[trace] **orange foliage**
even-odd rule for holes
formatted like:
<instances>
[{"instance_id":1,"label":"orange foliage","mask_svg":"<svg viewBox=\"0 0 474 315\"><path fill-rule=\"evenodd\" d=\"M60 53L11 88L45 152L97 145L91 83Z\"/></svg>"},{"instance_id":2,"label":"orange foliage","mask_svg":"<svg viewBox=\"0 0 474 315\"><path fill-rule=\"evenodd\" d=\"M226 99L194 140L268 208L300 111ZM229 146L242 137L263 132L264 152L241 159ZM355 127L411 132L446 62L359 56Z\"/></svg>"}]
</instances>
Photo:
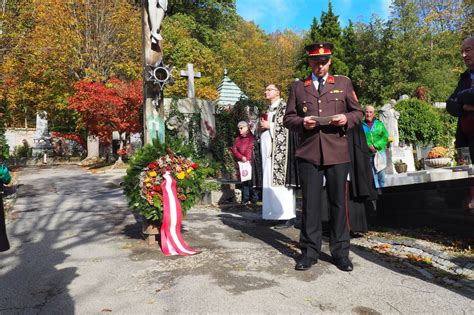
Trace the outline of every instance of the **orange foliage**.
<instances>
[{"instance_id":1,"label":"orange foliage","mask_svg":"<svg viewBox=\"0 0 474 315\"><path fill-rule=\"evenodd\" d=\"M116 79L111 79L106 84L82 80L73 85L76 91L74 95L68 99L69 107L79 113L90 134L97 136L102 143L109 144L111 139L112 131L118 131L119 133L128 132L137 132L141 130L140 108L143 102L142 85L140 80L129 83Z\"/></svg>"}]
</instances>

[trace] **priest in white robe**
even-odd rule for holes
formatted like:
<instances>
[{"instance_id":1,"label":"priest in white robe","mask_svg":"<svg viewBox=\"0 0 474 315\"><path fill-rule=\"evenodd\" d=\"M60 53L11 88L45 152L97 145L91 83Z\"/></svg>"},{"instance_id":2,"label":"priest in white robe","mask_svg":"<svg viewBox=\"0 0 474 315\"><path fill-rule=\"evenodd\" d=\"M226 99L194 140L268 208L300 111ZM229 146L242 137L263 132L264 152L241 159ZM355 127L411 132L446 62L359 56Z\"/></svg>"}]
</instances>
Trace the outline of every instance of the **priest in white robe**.
<instances>
[{"instance_id":1,"label":"priest in white robe","mask_svg":"<svg viewBox=\"0 0 474 315\"><path fill-rule=\"evenodd\" d=\"M289 149L288 151L290 133L283 125L283 118L286 108L286 104L281 98L281 88L273 84L269 84L265 91L265 97L270 104L268 111L260 121L261 133L261 148L263 173L262 188L262 218L265 220L279 220L275 228L286 228L291 227L294 223L296 215L295 198L295 192L293 188L285 185L287 177L288 159Z\"/></svg>"}]
</instances>

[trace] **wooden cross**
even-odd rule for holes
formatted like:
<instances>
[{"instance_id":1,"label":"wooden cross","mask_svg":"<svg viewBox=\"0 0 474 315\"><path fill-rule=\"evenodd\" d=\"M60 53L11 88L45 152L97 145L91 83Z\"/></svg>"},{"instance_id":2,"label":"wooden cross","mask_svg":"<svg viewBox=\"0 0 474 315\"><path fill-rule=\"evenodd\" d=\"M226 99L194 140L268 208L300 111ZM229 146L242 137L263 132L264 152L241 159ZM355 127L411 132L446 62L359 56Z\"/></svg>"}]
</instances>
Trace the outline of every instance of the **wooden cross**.
<instances>
[{"instance_id":1,"label":"wooden cross","mask_svg":"<svg viewBox=\"0 0 474 315\"><path fill-rule=\"evenodd\" d=\"M194 77L198 78L202 77L200 72L194 72L193 65L193 64L188 63L187 66L187 70L181 70L181 73L180 73L182 77L186 77L188 78L187 91L187 97L192 98L196 97L195 96L194 79Z\"/></svg>"}]
</instances>

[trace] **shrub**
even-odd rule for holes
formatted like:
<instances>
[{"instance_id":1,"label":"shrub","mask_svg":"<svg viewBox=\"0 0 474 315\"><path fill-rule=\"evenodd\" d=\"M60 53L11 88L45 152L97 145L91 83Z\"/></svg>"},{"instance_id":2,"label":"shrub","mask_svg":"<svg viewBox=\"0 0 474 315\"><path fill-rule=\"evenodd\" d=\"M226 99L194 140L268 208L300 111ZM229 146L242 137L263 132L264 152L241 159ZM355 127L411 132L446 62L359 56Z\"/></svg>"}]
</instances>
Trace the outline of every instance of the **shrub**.
<instances>
[{"instance_id":1,"label":"shrub","mask_svg":"<svg viewBox=\"0 0 474 315\"><path fill-rule=\"evenodd\" d=\"M16 146L14 151L13 156L17 158L24 158L31 157L32 155L32 150L26 140L23 140L22 145Z\"/></svg>"},{"instance_id":2,"label":"shrub","mask_svg":"<svg viewBox=\"0 0 474 315\"><path fill-rule=\"evenodd\" d=\"M400 117L398 122L399 128L400 140L415 145L426 145L430 143L438 144L442 138L444 131L440 113L428 103L417 99L411 99L398 101L395 108L400 114Z\"/></svg>"}]
</instances>

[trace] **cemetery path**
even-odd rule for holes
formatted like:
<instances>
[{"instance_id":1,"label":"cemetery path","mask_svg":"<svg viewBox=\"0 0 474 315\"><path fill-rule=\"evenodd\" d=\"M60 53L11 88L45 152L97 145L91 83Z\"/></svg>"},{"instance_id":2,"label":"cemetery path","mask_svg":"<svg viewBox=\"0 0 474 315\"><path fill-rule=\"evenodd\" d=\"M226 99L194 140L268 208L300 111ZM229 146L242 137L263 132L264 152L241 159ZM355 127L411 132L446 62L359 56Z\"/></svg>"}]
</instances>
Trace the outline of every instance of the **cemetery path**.
<instances>
[{"instance_id":1,"label":"cemetery path","mask_svg":"<svg viewBox=\"0 0 474 315\"><path fill-rule=\"evenodd\" d=\"M12 246L10 251L0 254L0 314L58 313L65 314L113 313L124 314L187 313L375 313L436 313L463 314L474 313L473 294L469 292L443 287L383 261L377 254L352 248L351 256L356 269L350 273L342 273L332 264L330 257L324 256L310 271L300 272L294 270L295 245L298 238L298 230L292 228L282 232L258 224L259 213L229 208L225 210L202 206L192 208L185 221L184 238L191 248L203 250L201 254L190 257L164 257L157 246L148 247L140 236L141 227L128 208L119 184L124 170L108 171L103 174L91 174L79 167L64 166L59 167L27 168L20 171L17 199L12 213L17 218L6 226ZM327 243L322 249L328 253Z\"/></svg>"}]
</instances>

